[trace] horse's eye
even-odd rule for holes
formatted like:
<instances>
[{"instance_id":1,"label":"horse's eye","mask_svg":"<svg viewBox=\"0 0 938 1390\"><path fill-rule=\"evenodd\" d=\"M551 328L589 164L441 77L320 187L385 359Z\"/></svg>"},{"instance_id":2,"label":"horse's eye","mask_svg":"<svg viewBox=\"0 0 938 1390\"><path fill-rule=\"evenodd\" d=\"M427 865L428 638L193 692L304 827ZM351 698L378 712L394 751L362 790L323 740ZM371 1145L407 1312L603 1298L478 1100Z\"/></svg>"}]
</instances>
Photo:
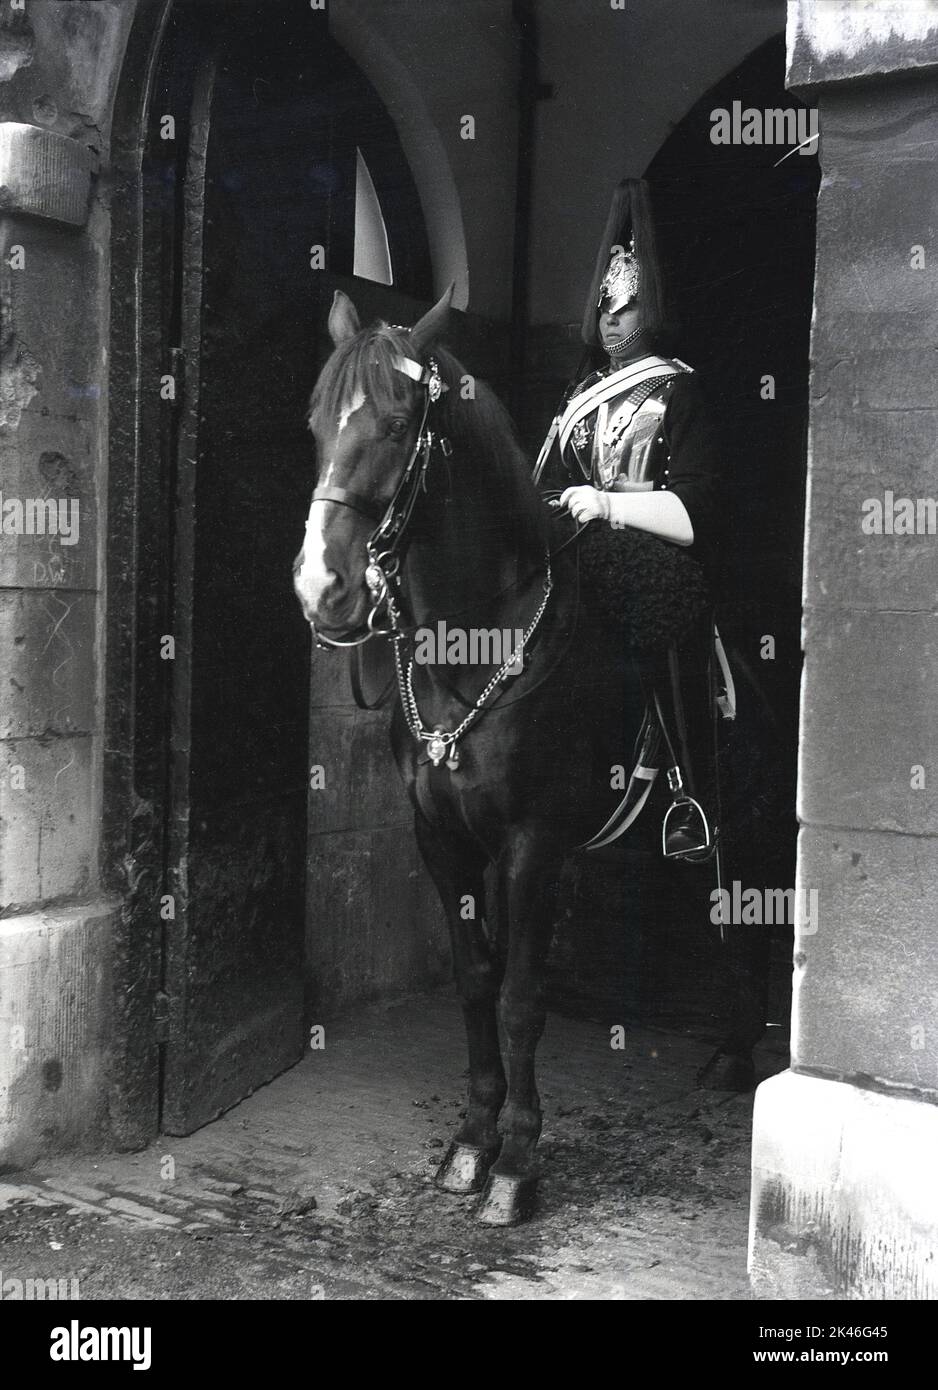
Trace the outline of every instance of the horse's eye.
<instances>
[{"instance_id":1,"label":"horse's eye","mask_svg":"<svg viewBox=\"0 0 938 1390\"><path fill-rule=\"evenodd\" d=\"M395 417L390 422L388 426L388 432L391 437L398 440L404 437L407 431L408 423L407 418Z\"/></svg>"}]
</instances>

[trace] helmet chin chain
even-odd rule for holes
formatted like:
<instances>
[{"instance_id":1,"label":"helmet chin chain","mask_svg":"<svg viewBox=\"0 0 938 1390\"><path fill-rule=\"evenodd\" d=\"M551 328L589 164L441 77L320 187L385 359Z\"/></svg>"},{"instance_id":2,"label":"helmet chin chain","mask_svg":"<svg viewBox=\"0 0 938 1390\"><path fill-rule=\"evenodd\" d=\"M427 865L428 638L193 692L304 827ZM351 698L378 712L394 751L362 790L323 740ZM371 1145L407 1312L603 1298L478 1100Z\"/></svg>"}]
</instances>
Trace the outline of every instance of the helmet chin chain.
<instances>
[{"instance_id":1,"label":"helmet chin chain","mask_svg":"<svg viewBox=\"0 0 938 1390\"><path fill-rule=\"evenodd\" d=\"M604 349L609 356L615 356L620 355L640 337L644 329L640 325L631 333L625 337L610 344L605 344Z\"/></svg>"}]
</instances>

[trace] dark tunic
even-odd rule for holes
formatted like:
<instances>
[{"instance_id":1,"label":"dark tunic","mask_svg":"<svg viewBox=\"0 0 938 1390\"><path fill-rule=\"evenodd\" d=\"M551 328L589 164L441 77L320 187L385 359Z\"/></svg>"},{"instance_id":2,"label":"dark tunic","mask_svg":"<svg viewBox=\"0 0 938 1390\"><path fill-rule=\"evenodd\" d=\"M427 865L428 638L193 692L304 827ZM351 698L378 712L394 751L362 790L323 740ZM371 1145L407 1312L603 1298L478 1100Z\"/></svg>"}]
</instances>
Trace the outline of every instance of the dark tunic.
<instances>
[{"instance_id":1,"label":"dark tunic","mask_svg":"<svg viewBox=\"0 0 938 1390\"><path fill-rule=\"evenodd\" d=\"M662 483L682 501L687 510L694 532L694 543L685 552L700 561L711 577L719 547L719 520L722 513L720 502L719 449L716 432L702 391L695 374L686 373L673 380L663 424L668 459Z\"/></svg>"}]
</instances>

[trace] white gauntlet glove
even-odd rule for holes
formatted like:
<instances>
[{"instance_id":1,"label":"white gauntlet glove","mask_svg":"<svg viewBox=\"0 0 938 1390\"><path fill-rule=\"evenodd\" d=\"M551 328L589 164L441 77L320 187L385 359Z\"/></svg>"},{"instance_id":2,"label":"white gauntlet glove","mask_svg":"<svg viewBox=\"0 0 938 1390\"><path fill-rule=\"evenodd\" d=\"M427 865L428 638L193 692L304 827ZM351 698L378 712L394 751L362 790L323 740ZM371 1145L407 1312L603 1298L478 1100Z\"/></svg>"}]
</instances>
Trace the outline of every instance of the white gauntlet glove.
<instances>
[{"instance_id":1,"label":"white gauntlet glove","mask_svg":"<svg viewBox=\"0 0 938 1390\"><path fill-rule=\"evenodd\" d=\"M566 488L559 500L559 507L566 507L577 522L583 524L594 519L610 520L609 498L607 494L587 485Z\"/></svg>"}]
</instances>

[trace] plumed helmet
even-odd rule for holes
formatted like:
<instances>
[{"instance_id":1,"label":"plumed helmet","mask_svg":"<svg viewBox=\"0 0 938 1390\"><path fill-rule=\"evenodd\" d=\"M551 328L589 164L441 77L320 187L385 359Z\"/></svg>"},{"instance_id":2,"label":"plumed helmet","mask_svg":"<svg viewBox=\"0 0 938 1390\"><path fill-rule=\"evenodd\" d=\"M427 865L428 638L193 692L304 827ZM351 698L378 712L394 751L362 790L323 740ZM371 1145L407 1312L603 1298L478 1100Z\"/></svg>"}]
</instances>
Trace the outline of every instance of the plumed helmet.
<instances>
[{"instance_id":1,"label":"plumed helmet","mask_svg":"<svg viewBox=\"0 0 938 1390\"><path fill-rule=\"evenodd\" d=\"M652 334L664 329L663 295L648 185L643 179L623 179L615 190L599 250L583 317L582 334L584 342L591 346L599 345L598 320L601 312L614 312L638 301L642 327Z\"/></svg>"}]
</instances>

